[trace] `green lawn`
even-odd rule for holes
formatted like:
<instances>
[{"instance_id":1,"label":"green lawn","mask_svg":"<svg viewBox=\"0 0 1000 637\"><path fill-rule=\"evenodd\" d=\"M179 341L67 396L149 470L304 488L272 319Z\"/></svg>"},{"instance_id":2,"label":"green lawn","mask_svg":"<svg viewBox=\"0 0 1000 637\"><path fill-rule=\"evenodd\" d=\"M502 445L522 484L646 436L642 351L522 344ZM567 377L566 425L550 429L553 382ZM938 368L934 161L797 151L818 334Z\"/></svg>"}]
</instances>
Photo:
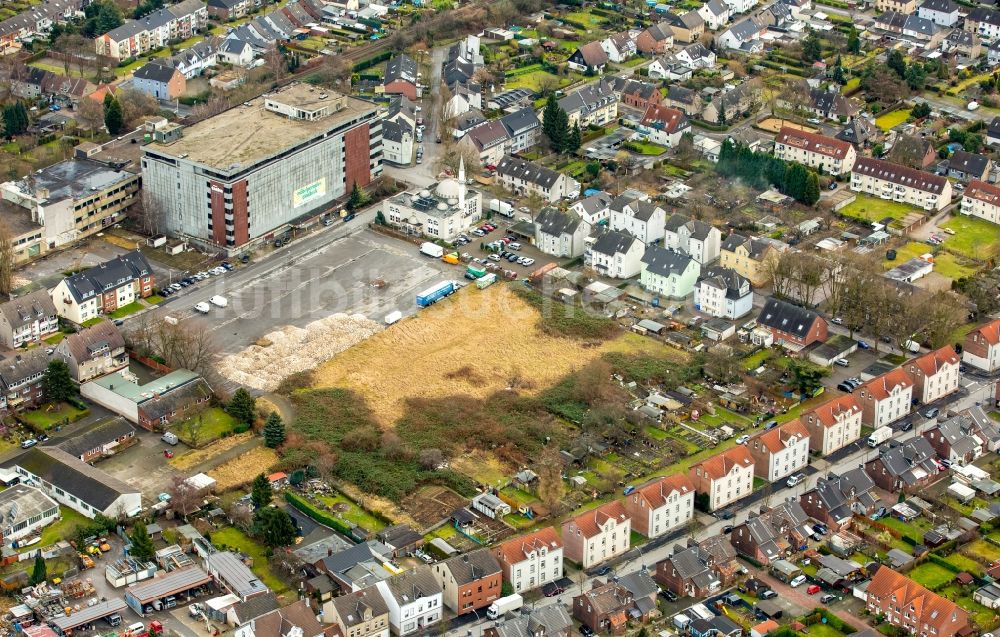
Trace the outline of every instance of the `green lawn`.
<instances>
[{"instance_id":1,"label":"green lawn","mask_svg":"<svg viewBox=\"0 0 1000 637\"><path fill-rule=\"evenodd\" d=\"M977 576L981 576L983 573L983 567L978 562L958 553L954 553L945 558L948 563L964 571Z\"/></svg>"},{"instance_id":2,"label":"green lawn","mask_svg":"<svg viewBox=\"0 0 1000 637\"><path fill-rule=\"evenodd\" d=\"M882 131L887 131L904 122L909 118L911 111L910 109L901 109L887 113L876 118L875 123Z\"/></svg>"},{"instance_id":3,"label":"green lawn","mask_svg":"<svg viewBox=\"0 0 1000 637\"><path fill-rule=\"evenodd\" d=\"M860 86L861 78L855 77L849 80L841 89L841 94L847 94L856 89Z\"/></svg>"},{"instance_id":4,"label":"green lawn","mask_svg":"<svg viewBox=\"0 0 1000 637\"><path fill-rule=\"evenodd\" d=\"M970 552L975 555L981 556L986 559L992 561L1000 560L1000 547L984 539L980 539L967 546L966 549ZM992 414L997 412L992 412Z\"/></svg>"},{"instance_id":5,"label":"green lawn","mask_svg":"<svg viewBox=\"0 0 1000 637\"><path fill-rule=\"evenodd\" d=\"M146 302L154 305L163 302L164 297L157 295L151 295L145 299Z\"/></svg>"},{"instance_id":6,"label":"green lawn","mask_svg":"<svg viewBox=\"0 0 1000 637\"><path fill-rule=\"evenodd\" d=\"M80 410L67 403L60 403L56 405L45 405L34 410L20 413L17 418L39 431L46 431L55 425L64 422L74 422L89 414L89 410Z\"/></svg>"},{"instance_id":7,"label":"green lawn","mask_svg":"<svg viewBox=\"0 0 1000 637\"><path fill-rule=\"evenodd\" d=\"M910 205L898 202L885 200L858 193L854 201L840 210L841 214L847 217L869 222L876 221L889 217L896 219L901 219L911 212L921 212L920 210Z\"/></svg>"},{"instance_id":8,"label":"green lawn","mask_svg":"<svg viewBox=\"0 0 1000 637\"><path fill-rule=\"evenodd\" d=\"M663 431L663 430L651 425L650 425L645 428L645 432L647 436L656 440L665 440L668 436L667 432Z\"/></svg>"},{"instance_id":9,"label":"green lawn","mask_svg":"<svg viewBox=\"0 0 1000 637\"><path fill-rule=\"evenodd\" d=\"M605 18L593 14L589 12L582 12L574 12L570 13L565 16L567 19L584 25L589 29L596 29L600 27Z\"/></svg>"},{"instance_id":10,"label":"green lawn","mask_svg":"<svg viewBox=\"0 0 1000 637\"><path fill-rule=\"evenodd\" d=\"M279 578L270 568L265 554L267 550L264 546L234 527L228 527L211 533L212 542L217 548L228 547L244 553L253 559L252 571L274 592L279 596L289 593L290 589L286 582Z\"/></svg>"},{"instance_id":11,"label":"green lawn","mask_svg":"<svg viewBox=\"0 0 1000 637\"><path fill-rule=\"evenodd\" d=\"M955 280L975 274L978 270L974 263L946 251L938 251L934 256L934 271L942 275ZM929 253L933 253L933 247L927 244L919 242L910 242L896 249L897 257L895 261L884 261L883 265L887 270L911 259Z\"/></svg>"},{"instance_id":12,"label":"green lawn","mask_svg":"<svg viewBox=\"0 0 1000 637\"><path fill-rule=\"evenodd\" d=\"M171 428L185 444L196 447L204 445L219 438L224 434L233 430L237 423L235 419L219 407L211 407L175 423Z\"/></svg>"},{"instance_id":13,"label":"green lawn","mask_svg":"<svg viewBox=\"0 0 1000 637\"><path fill-rule=\"evenodd\" d=\"M53 544L64 539L73 539L77 526L89 524L90 520L85 517L81 514L67 507L61 506L59 508L61 519L54 523L44 528L41 533L41 541L23 549L20 552L42 548Z\"/></svg>"},{"instance_id":14,"label":"green lawn","mask_svg":"<svg viewBox=\"0 0 1000 637\"><path fill-rule=\"evenodd\" d=\"M839 631L828 624L816 623L808 627L808 634L812 637L843 637L844 633Z\"/></svg>"},{"instance_id":15,"label":"green lawn","mask_svg":"<svg viewBox=\"0 0 1000 637\"><path fill-rule=\"evenodd\" d=\"M948 570L938 565L931 562L925 562L915 568L908 574L910 578L929 589L934 590L943 586L954 579L955 574Z\"/></svg>"},{"instance_id":16,"label":"green lawn","mask_svg":"<svg viewBox=\"0 0 1000 637\"><path fill-rule=\"evenodd\" d=\"M103 316L98 316L87 320L82 323L82 327L90 327L99 323L105 320Z\"/></svg>"},{"instance_id":17,"label":"green lawn","mask_svg":"<svg viewBox=\"0 0 1000 637\"><path fill-rule=\"evenodd\" d=\"M384 529L387 525L385 522L369 513L342 494L338 493L334 496L324 495L317 498L325 504L332 507L336 505L347 505L349 508L345 511L337 511L335 514L346 520L364 528L370 531L376 532Z\"/></svg>"},{"instance_id":18,"label":"green lawn","mask_svg":"<svg viewBox=\"0 0 1000 637\"><path fill-rule=\"evenodd\" d=\"M922 541L923 533L930 528L930 522L922 518L918 518L909 524L891 516L887 516L879 520L887 526L903 535L908 536L918 542Z\"/></svg>"},{"instance_id":19,"label":"green lawn","mask_svg":"<svg viewBox=\"0 0 1000 637\"><path fill-rule=\"evenodd\" d=\"M954 231L956 235L948 235L942 246L946 249L976 260L986 260L1000 253L1000 241L997 241L998 232L997 225L982 219L959 215L955 215L942 226Z\"/></svg>"},{"instance_id":20,"label":"green lawn","mask_svg":"<svg viewBox=\"0 0 1000 637\"><path fill-rule=\"evenodd\" d=\"M745 367L748 371L756 369L768 359L771 355L770 350L765 348L758 351L752 355L744 359L744 363Z\"/></svg>"},{"instance_id":21,"label":"green lawn","mask_svg":"<svg viewBox=\"0 0 1000 637\"><path fill-rule=\"evenodd\" d=\"M58 332L42 340L47 343L51 345L56 345L66 338L67 334L63 332Z\"/></svg>"},{"instance_id":22,"label":"green lawn","mask_svg":"<svg viewBox=\"0 0 1000 637\"><path fill-rule=\"evenodd\" d=\"M505 80L505 89L524 88L536 92L541 90L540 82L546 77L557 79L557 88L563 88L571 83L575 80L569 76L558 77L552 74L542 70L538 70L511 77Z\"/></svg>"},{"instance_id":23,"label":"green lawn","mask_svg":"<svg viewBox=\"0 0 1000 637\"><path fill-rule=\"evenodd\" d=\"M108 315L111 319L118 319L126 317L143 309L144 307L140 302L136 301L120 307Z\"/></svg>"},{"instance_id":24,"label":"green lawn","mask_svg":"<svg viewBox=\"0 0 1000 637\"><path fill-rule=\"evenodd\" d=\"M666 152L667 148L653 143L637 141L632 141L628 144L635 148L638 153L642 155L656 156Z\"/></svg>"}]
</instances>

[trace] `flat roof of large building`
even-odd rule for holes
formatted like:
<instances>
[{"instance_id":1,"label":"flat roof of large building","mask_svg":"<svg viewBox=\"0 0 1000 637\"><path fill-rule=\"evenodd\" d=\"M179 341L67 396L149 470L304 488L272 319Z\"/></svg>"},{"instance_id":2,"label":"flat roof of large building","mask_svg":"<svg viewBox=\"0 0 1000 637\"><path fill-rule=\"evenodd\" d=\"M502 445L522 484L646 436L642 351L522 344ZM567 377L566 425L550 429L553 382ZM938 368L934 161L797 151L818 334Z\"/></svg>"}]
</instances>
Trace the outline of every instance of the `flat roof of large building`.
<instances>
[{"instance_id":1,"label":"flat roof of large building","mask_svg":"<svg viewBox=\"0 0 1000 637\"><path fill-rule=\"evenodd\" d=\"M51 622L60 632L65 632L84 625L92 623L116 613L123 613L128 607L123 600L116 598L101 602L93 606L86 607L67 616L54 618Z\"/></svg>"},{"instance_id":2,"label":"flat roof of large building","mask_svg":"<svg viewBox=\"0 0 1000 637\"><path fill-rule=\"evenodd\" d=\"M131 382L119 371L92 381L93 383L117 394L134 403L141 403L163 394L198 379L198 374L189 370L178 369L143 385Z\"/></svg>"},{"instance_id":3,"label":"flat roof of large building","mask_svg":"<svg viewBox=\"0 0 1000 637\"><path fill-rule=\"evenodd\" d=\"M26 196L37 197L50 203L58 202L67 199L85 199L120 182L136 178L135 173L115 169L101 162L85 159L71 159L56 163L31 174L31 188L27 180L23 180L13 183L17 190Z\"/></svg>"},{"instance_id":4,"label":"flat roof of large building","mask_svg":"<svg viewBox=\"0 0 1000 637\"><path fill-rule=\"evenodd\" d=\"M211 582L212 578L200 568L195 565L187 568L176 570L165 575L132 585L127 589L126 593L144 604L151 601L180 593Z\"/></svg>"},{"instance_id":5,"label":"flat roof of large building","mask_svg":"<svg viewBox=\"0 0 1000 637\"><path fill-rule=\"evenodd\" d=\"M315 119L296 119L287 117L265 108L265 100L279 101L290 106L312 107L316 103L307 97L310 91L315 91L317 101L324 90L296 83L278 92L264 95L185 128L180 138L168 144L154 143L145 146L145 151L177 158L184 156L185 160L222 170L230 170L237 166L243 168L269 158L321 134L358 118L365 113L375 110L376 106L365 101L330 93L329 100L343 99L344 107L326 116Z\"/></svg>"}]
</instances>

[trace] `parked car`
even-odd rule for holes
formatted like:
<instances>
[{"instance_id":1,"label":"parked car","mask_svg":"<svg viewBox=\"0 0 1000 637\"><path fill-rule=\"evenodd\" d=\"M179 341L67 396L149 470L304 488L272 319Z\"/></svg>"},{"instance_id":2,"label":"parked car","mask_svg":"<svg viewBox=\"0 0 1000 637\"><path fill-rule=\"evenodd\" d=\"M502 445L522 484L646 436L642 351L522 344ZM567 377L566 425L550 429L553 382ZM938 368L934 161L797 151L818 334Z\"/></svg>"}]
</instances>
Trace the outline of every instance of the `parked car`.
<instances>
[{"instance_id":1,"label":"parked car","mask_svg":"<svg viewBox=\"0 0 1000 637\"><path fill-rule=\"evenodd\" d=\"M806 582L808 578L804 575L799 575L791 580L789 583L790 586L794 588L800 586Z\"/></svg>"},{"instance_id":2,"label":"parked car","mask_svg":"<svg viewBox=\"0 0 1000 637\"><path fill-rule=\"evenodd\" d=\"M813 531L822 536L828 533L829 529L824 523L818 523L812 526Z\"/></svg>"},{"instance_id":3,"label":"parked car","mask_svg":"<svg viewBox=\"0 0 1000 637\"><path fill-rule=\"evenodd\" d=\"M729 534L733 532L734 526L732 525L725 525L722 529L722 533L725 534Z\"/></svg>"},{"instance_id":4,"label":"parked car","mask_svg":"<svg viewBox=\"0 0 1000 637\"><path fill-rule=\"evenodd\" d=\"M746 444L750 439L750 436L745 434L741 436L736 439L736 443L742 445Z\"/></svg>"},{"instance_id":5,"label":"parked car","mask_svg":"<svg viewBox=\"0 0 1000 637\"><path fill-rule=\"evenodd\" d=\"M771 589L764 589L758 592L758 598L764 600L773 598L777 597L777 593Z\"/></svg>"},{"instance_id":6,"label":"parked car","mask_svg":"<svg viewBox=\"0 0 1000 637\"><path fill-rule=\"evenodd\" d=\"M668 602L672 602L677 601L678 598L676 594L669 590L664 589L659 591L659 595L664 598Z\"/></svg>"},{"instance_id":7,"label":"parked car","mask_svg":"<svg viewBox=\"0 0 1000 637\"><path fill-rule=\"evenodd\" d=\"M860 349L867 350L871 348L871 347L867 342L863 340L859 340L858 342L858 346Z\"/></svg>"},{"instance_id":8,"label":"parked car","mask_svg":"<svg viewBox=\"0 0 1000 637\"><path fill-rule=\"evenodd\" d=\"M22 449L27 449L34 446L39 442L33 438L29 438L23 441L22 441L20 445Z\"/></svg>"},{"instance_id":9,"label":"parked car","mask_svg":"<svg viewBox=\"0 0 1000 637\"><path fill-rule=\"evenodd\" d=\"M801 473L797 473L789 477L786 481L786 485L789 487L793 487L805 480L805 475Z\"/></svg>"},{"instance_id":10,"label":"parked car","mask_svg":"<svg viewBox=\"0 0 1000 637\"><path fill-rule=\"evenodd\" d=\"M849 359L843 358L839 358L834 361L834 365L835 364L842 367L849 367L850 363Z\"/></svg>"},{"instance_id":11,"label":"parked car","mask_svg":"<svg viewBox=\"0 0 1000 637\"><path fill-rule=\"evenodd\" d=\"M940 412L939 408L932 407L924 411L922 415L929 419L936 418Z\"/></svg>"},{"instance_id":12,"label":"parked car","mask_svg":"<svg viewBox=\"0 0 1000 637\"><path fill-rule=\"evenodd\" d=\"M807 594L812 595L819 593L821 591L821 587L820 586L816 584L812 584L806 589Z\"/></svg>"},{"instance_id":13,"label":"parked car","mask_svg":"<svg viewBox=\"0 0 1000 637\"><path fill-rule=\"evenodd\" d=\"M913 428L913 423L908 420L902 422L900 426L900 431L905 432L911 431Z\"/></svg>"},{"instance_id":14,"label":"parked car","mask_svg":"<svg viewBox=\"0 0 1000 637\"><path fill-rule=\"evenodd\" d=\"M824 595L820 598L820 602L824 604L828 604L832 602L837 600L837 596L829 593Z\"/></svg>"},{"instance_id":15,"label":"parked car","mask_svg":"<svg viewBox=\"0 0 1000 637\"><path fill-rule=\"evenodd\" d=\"M579 631L583 637L594 637L594 633L593 630L584 624L581 624Z\"/></svg>"}]
</instances>

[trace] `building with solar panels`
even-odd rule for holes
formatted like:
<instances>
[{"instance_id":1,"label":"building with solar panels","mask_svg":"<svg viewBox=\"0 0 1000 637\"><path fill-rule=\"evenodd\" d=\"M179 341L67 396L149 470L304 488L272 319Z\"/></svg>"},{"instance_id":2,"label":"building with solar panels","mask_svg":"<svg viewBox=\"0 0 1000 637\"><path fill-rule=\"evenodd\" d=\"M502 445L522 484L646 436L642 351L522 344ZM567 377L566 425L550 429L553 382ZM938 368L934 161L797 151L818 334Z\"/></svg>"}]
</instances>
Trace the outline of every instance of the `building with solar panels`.
<instances>
[{"instance_id":1,"label":"building with solar panels","mask_svg":"<svg viewBox=\"0 0 1000 637\"><path fill-rule=\"evenodd\" d=\"M465 182L464 164L460 167L458 179L447 178L425 190L405 192L383 201L382 213L389 225L408 234L450 241L467 231L482 218L482 194L475 190L468 188Z\"/></svg>"}]
</instances>

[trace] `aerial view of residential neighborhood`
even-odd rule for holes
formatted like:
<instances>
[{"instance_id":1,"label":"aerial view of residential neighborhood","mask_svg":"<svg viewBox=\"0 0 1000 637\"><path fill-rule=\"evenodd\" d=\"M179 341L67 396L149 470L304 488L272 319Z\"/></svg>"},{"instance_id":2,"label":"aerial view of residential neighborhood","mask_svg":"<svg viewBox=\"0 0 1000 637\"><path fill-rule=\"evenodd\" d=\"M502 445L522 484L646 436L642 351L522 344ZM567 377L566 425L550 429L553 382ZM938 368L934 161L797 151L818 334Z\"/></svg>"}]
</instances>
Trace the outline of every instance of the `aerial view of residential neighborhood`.
<instances>
[{"instance_id":1,"label":"aerial view of residential neighborhood","mask_svg":"<svg viewBox=\"0 0 1000 637\"><path fill-rule=\"evenodd\" d=\"M995 0L0 0L0 637L1000 637L1000 3Z\"/></svg>"}]
</instances>

